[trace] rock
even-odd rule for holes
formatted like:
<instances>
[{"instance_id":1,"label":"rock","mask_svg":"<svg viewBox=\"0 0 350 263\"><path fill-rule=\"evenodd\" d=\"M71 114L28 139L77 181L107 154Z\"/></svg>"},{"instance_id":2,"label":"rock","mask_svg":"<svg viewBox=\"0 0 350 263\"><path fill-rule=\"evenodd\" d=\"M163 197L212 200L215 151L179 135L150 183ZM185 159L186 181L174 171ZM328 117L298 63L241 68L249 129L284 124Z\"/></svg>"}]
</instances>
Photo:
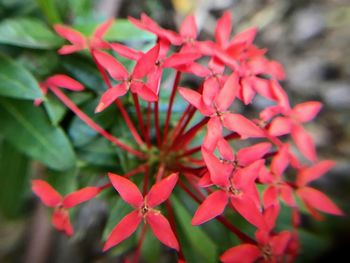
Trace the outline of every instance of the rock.
<instances>
[{"instance_id":1,"label":"rock","mask_svg":"<svg viewBox=\"0 0 350 263\"><path fill-rule=\"evenodd\" d=\"M326 27L325 17L320 10L315 7L309 7L311 8L304 9L300 11L295 15L293 20L292 39L296 44L301 44L318 36L323 33Z\"/></svg>"},{"instance_id":2,"label":"rock","mask_svg":"<svg viewBox=\"0 0 350 263\"><path fill-rule=\"evenodd\" d=\"M334 109L340 110L341 109L350 109L350 85L349 83L341 82L330 82L329 84L329 88L323 90L321 94L326 104L330 107Z\"/></svg>"}]
</instances>

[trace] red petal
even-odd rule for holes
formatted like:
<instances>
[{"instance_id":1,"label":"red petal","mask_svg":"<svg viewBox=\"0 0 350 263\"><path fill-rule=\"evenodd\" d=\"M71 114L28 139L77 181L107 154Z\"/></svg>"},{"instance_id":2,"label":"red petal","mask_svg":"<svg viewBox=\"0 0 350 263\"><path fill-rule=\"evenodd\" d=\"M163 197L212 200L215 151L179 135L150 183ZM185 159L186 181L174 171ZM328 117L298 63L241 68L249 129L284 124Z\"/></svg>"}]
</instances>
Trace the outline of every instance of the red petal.
<instances>
[{"instance_id":1,"label":"red petal","mask_svg":"<svg viewBox=\"0 0 350 263\"><path fill-rule=\"evenodd\" d=\"M120 195L123 200L129 204L135 207L140 207L143 203L143 197L141 193L135 184L129 180L121 176L115 174L109 173L109 178L113 186L117 191Z\"/></svg>"},{"instance_id":2,"label":"red petal","mask_svg":"<svg viewBox=\"0 0 350 263\"><path fill-rule=\"evenodd\" d=\"M66 235L69 236L73 235L73 229L71 223L70 224L69 214L67 210L57 209L56 208L52 216L52 223L53 225L57 230L65 232Z\"/></svg>"},{"instance_id":3,"label":"red petal","mask_svg":"<svg viewBox=\"0 0 350 263\"><path fill-rule=\"evenodd\" d=\"M298 186L303 186L316 179L327 173L327 172L335 166L335 162L327 160L318 163L308 168L304 169L298 174L297 183Z\"/></svg>"},{"instance_id":4,"label":"red petal","mask_svg":"<svg viewBox=\"0 0 350 263\"><path fill-rule=\"evenodd\" d=\"M258 30L256 27L251 27L253 28L249 28L235 35L231 43L229 44L236 44L241 43L246 45L250 45L252 44L254 40Z\"/></svg>"},{"instance_id":5,"label":"red petal","mask_svg":"<svg viewBox=\"0 0 350 263\"><path fill-rule=\"evenodd\" d=\"M230 130L233 131L237 132L242 138L243 139L249 138L254 138L265 137L264 132L261 128L260 128L254 123L243 116L239 114L225 114L224 116L223 123L224 127L225 127Z\"/></svg>"},{"instance_id":6,"label":"red petal","mask_svg":"<svg viewBox=\"0 0 350 263\"><path fill-rule=\"evenodd\" d=\"M222 256L221 254L220 260L225 263L252 263L256 261L260 256L261 254L260 250L257 246L250 244L244 244L228 249Z\"/></svg>"},{"instance_id":7,"label":"red petal","mask_svg":"<svg viewBox=\"0 0 350 263\"><path fill-rule=\"evenodd\" d=\"M201 107L201 102L202 98L200 94L197 92L193 90L186 88L180 87L179 90L180 95L188 102L192 105L198 109Z\"/></svg>"},{"instance_id":8,"label":"red petal","mask_svg":"<svg viewBox=\"0 0 350 263\"><path fill-rule=\"evenodd\" d=\"M66 45L62 46L58 51L57 50L58 54L63 55L67 55L84 49L84 47L75 45Z\"/></svg>"},{"instance_id":9,"label":"red petal","mask_svg":"<svg viewBox=\"0 0 350 263\"><path fill-rule=\"evenodd\" d=\"M271 80L270 85L271 90L274 95L275 99L278 103L285 111L289 111L290 110L290 106L288 96L286 92L279 83L279 82L275 80Z\"/></svg>"},{"instance_id":10,"label":"red petal","mask_svg":"<svg viewBox=\"0 0 350 263\"><path fill-rule=\"evenodd\" d=\"M265 229L266 227L264 219L261 213L255 204L250 198L243 194L241 197L237 197L233 196L230 199L233 206L241 216L245 218L248 222L260 229Z\"/></svg>"},{"instance_id":11,"label":"red petal","mask_svg":"<svg viewBox=\"0 0 350 263\"><path fill-rule=\"evenodd\" d=\"M201 55L200 53L173 53L169 58L165 59L163 63L163 67L167 68L168 67L174 67L182 65L187 65L185 64L193 63L193 61L197 59L202 56Z\"/></svg>"},{"instance_id":12,"label":"red petal","mask_svg":"<svg viewBox=\"0 0 350 263\"><path fill-rule=\"evenodd\" d=\"M108 20L103 23L96 28L93 34L93 37L98 38L102 38L104 35L113 24L114 20L114 18L112 18Z\"/></svg>"},{"instance_id":13,"label":"red petal","mask_svg":"<svg viewBox=\"0 0 350 263\"><path fill-rule=\"evenodd\" d=\"M149 206L152 207L156 206L162 203L169 198L177 182L178 178L178 173L173 173L159 182L152 186L152 187L149 192L145 198L146 201Z\"/></svg>"},{"instance_id":14,"label":"red petal","mask_svg":"<svg viewBox=\"0 0 350 263\"><path fill-rule=\"evenodd\" d=\"M282 176L283 173L287 167L289 163L289 152L288 147L287 145L283 145L281 149L280 148L277 154L276 154L272 160L271 165L271 170L274 174L278 176Z\"/></svg>"},{"instance_id":15,"label":"red petal","mask_svg":"<svg viewBox=\"0 0 350 263\"><path fill-rule=\"evenodd\" d=\"M220 111L226 111L232 104L238 92L239 86L238 77L236 73L232 73L226 81L223 87L220 91L218 95L215 100L217 106Z\"/></svg>"},{"instance_id":16,"label":"red petal","mask_svg":"<svg viewBox=\"0 0 350 263\"><path fill-rule=\"evenodd\" d=\"M32 190L41 200L45 205L50 207L54 207L60 204L62 200L62 196L50 185L46 182L42 180L32 180Z\"/></svg>"},{"instance_id":17,"label":"red petal","mask_svg":"<svg viewBox=\"0 0 350 263\"><path fill-rule=\"evenodd\" d=\"M247 105L251 103L253 99L255 94L254 85L254 78L252 77L245 77L245 78L241 80L241 98L243 101L245 105Z\"/></svg>"},{"instance_id":18,"label":"red petal","mask_svg":"<svg viewBox=\"0 0 350 263\"><path fill-rule=\"evenodd\" d=\"M231 14L229 11L226 11L223 15L217 22L217 24L215 30L215 39L218 45L225 48L225 47L228 43L232 29Z\"/></svg>"},{"instance_id":19,"label":"red petal","mask_svg":"<svg viewBox=\"0 0 350 263\"><path fill-rule=\"evenodd\" d=\"M197 32L198 32L196 24L195 18L192 14L191 16L187 16L181 25L179 30L180 34L183 38L188 38L195 39L197 36Z\"/></svg>"},{"instance_id":20,"label":"red petal","mask_svg":"<svg viewBox=\"0 0 350 263\"><path fill-rule=\"evenodd\" d=\"M147 75L155 66L155 63L158 58L159 50L159 44L157 44L140 58L137 62L134 68L132 75L133 78L140 79Z\"/></svg>"},{"instance_id":21,"label":"red petal","mask_svg":"<svg viewBox=\"0 0 350 263\"><path fill-rule=\"evenodd\" d=\"M66 196L63 201L63 206L66 208L70 208L79 204L87 201L93 198L100 193L100 188L96 187L85 187Z\"/></svg>"},{"instance_id":22,"label":"red petal","mask_svg":"<svg viewBox=\"0 0 350 263\"><path fill-rule=\"evenodd\" d=\"M278 198L278 193L277 189L274 185L270 185L264 192L263 195L263 199L264 207L267 207L279 205Z\"/></svg>"},{"instance_id":23,"label":"red petal","mask_svg":"<svg viewBox=\"0 0 350 263\"><path fill-rule=\"evenodd\" d=\"M297 193L302 200L308 205L320 211L331 214L336 215L343 215L343 213L326 195L319 191L313 188L307 187L303 187L299 189L298 188Z\"/></svg>"},{"instance_id":24,"label":"red petal","mask_svg":"<svg viewBox=\"0 0 350 263\"><path fill-rule=\"evenodd\" d=\"M209 195L198 208L195 213L193 218L192 219L192 225L199 225L204 223L210 220L223 213L228 201L228 197L226 193L222 190L218 190Z\"/></svg>"},{"instance_id":25,"label":"red petal","mask_svg":"<svg viewBox=\"0 0 350 263\"><path fill-rule=\"evenodd\" d=\"M114 51L119 54L119 55L132 60L138 60L143 54L142 52L135 50L127 46L117 43L111 43L110 45L113 50Z\"/></svg>"},{"instance_id":26,"label":"red petal","mask_svg":"<svg viewBox=\"0 0 350 263\"><path fill-rule=\"evenodd\" d=\"M206 148L202 147L202 155L205 162L210 173L210 175L212 182L216 185L224 187L228 185L229 181L228 179L232 172L233 168L234 167L230 164L225 164L220 161L214 154L206 149Z\"/></svg>"},{"instance_id":27,"label":"red petal","mask_svg":"<svg viewBox=\"0 0 350 263\"><path fill-rule=\"evenodd\" d=\"M208 79L204 81L203 88L202 96L204 104L207 106L211 106L212 105L215 98L218 95L220 87L218 82L216 78L208 78Z\"/></svg>"},{"instance_id":28,"label":"red petal","mask_svg":"<svg viewBox=\"0 0 350 263\"><path fill-rule=\"evenodd\" d=\"M117 99L121 96L125 95L127 91L126 86L123 82L122 84L116 85L116 86L112 88L107 90L102 96L98 105L95 110L96 113L100 112L107 108L109 106Z\"/></svg>"},{"instance_id":29,"label":"red petal","mask_svg":"<svg viewBox=\"0 0 350 263\"><path fill-rule=\"evenodd\" d=\"M271 123L269 129L269 134L273 136L279 136L289 134L291 131L291 127L292 123L291 123L290 119L283 117L276 117Z\"/></svg>"},{"instance_id":30,"label":"red petal","mask_svg":"<svg viewBox=\"0 0 350 263\"><path fill-rule=\"evenodd\" d=\"M86 44L85 36L81 33L67 26L56 24L58 25L54 25L54 28L57 33L58 34L62 37L66 39L73 44L79 46L84 47L88 46Z\"/></svg>"},{"instance_id":31,"label":"red petal","mask_svg":"<svg viewBox=\"0 0 350 263\"><path fill-rule=\"evenodd\" d=\"M56 86L67 89L75 91L80 91L84 90L84 86L82 84L68 76L61 74L57 74L53 76L48 78L46 81L47 85L52 86Z\"/></svg>"},{"instance_id":32,"label":"red petal","mask_svg":"<svg viewBox=\"0 0 350 263\"><path fill-rule=\"evenodd\" d=\"M121 242L128 238L129 236L135 232L142 219L142 216L138 213L140 212L135 210L128 214L114 227L112 231L108 237L106 242L104 245L103 250L104 252L111 248L112 247L117 245Z\"/></svg>"},{"instance_id":33,"label":"red petal","mask_svg":"<svg viewBox=\"0 0 350 263\"><path fill-rule=\"evenodd\" d=\"M203 187L201 188L205 188L213 185L213 181L212 183L210 176L210 173L207 171L200 179L198 182L198 186Z\"/></svg>"},{"instance_id":34,"label":"red petal","mask_svg":"<svg viewBox=\"0 0 350 263\"><path fill-rule=\"evenodd\" d=\"M293 125L292 128L291 135L296 145L302 154L311 161L316 161L317 159L316 151L314 143L312 138L309 133L308 133L304 130L302 126L297 125Z\"/></svg>"},{"instance_id":35,"label":"red petal","mask_svg":"<svg viewBox=\"0 0 350 263\"><path fill-rule=\"evenodd\" d=\"M308 122L315 118L316 115L318 114L322 107L322 103L315 101L310 101L302 103L296 105L293 109L292 111L294 116L295 115L300 122Z\"/></svg>"},{"instance_id":36,"label":"red petal","mask_svg":"<svg viewBox=\"0 0 350 263\"><path fill-rule=\"evenodd\" d=\"M124 66L119 62L112 56L111 55L101 51L95 50L93 53L93 55L97 61L114 79L119 80L125 79L128 78L128 73Z\"/></svg>"},{"instance_id":37,"label":"red petal","mask_svg":"<svg viewBox=\"0 0 350 263\"><path fill-rule=\"evenodd\" d=\"M226 160L234 161L235 159L235 157L230 145L228 141L227 142L224 138L220 138L222 139L219 139L217 145L219 153L222 158Z\"/></svg>"},{"instance_id":38,"label":"red petal","mask_svg":"<svg viewBox=\"0 0 350 263\"><path fill-rule=\"evenodd\" d=\"M239 164L243 166L246 166L252 163L257 160L261 159L266 153L268 153L271 147L271 144L266 142L262 142L264 143L259 143L252 146L248 147L242 149L237 152L237 159Z\"/></svg>"},{"instance_id":39,"label":"red petal","mask_svg":"<svg viewBox=\"0 0 350 263\"><path fill-rule=\"evenodd\" d=\"M135 83L133 83L131 87L131 89L136 89L136 93L144 100L149 102L153 102L158 100L158 97L156 93L146 85L141 83L137 83L142 85L138 85Z\"/></svg>"},{"instance_id":40,"label":"red petal","mask_svg":"<svg viewBox=\"0 0 350 263\"><path fill-rule=\"evenodd\" d=\"M260 169L264 164L265 160L258 160L243 168L237 170L233 177L233 181L238 188L240 189L248 187L252 184L253 184L257 177L258 177Z\"/></svg>"},{"instance_id":41,"label":"red petal","mask_svg":"<svg viewBox=\"0 0 350 263\"><path fill-rule=\"evenodd\" d=\"M269 121L271 119L275 116L279 114L283 111L283 108L281 106L277 105L273 106L270 106L261 111L260 114L259 113L261 119L265 121Z\"/></svg>"},{"instance_id":42,"label":"red petal","mask_svg":"<svg viewBox=\"0 0 350 263\"><path fill-rule=\"evenodd\" d=\"M285 203L291 207L296 207L296 203L293 194L293 190L290 186L286 184L282 184L280 187L280 194L281 198Z\"/></svg>"},{"instance_id":43,"label":"red petal","mask_svg":"<svg viewBox=\"0 0 350 263\"><path fill-rule=\"evenodd\" d=\"M167 246L174 249L178 251L179 249L179 245L177 240L167 219L159 212L148 212L146 216L146 220L147 222L150 226L154 234L158 239L161 242Z\"/></svg>"},{"instance_id":44,"label":"red petal","mask_svg":"<svg viewBox=\"0 0 350 263\"><path fill-rule=\"evenodd\" d=\"M270 61L269 66L269 72L272 77L277 78L279 80L284 80L285 78L285 71L283 65L277 61Z\"/></svg>"},{"instance_id":45,"label":"red petal","mask_svg":"<svg viewBox=\"0 0 350 263\"><path fill-rule=\"evenodd\" d=\"M263 216L265 221L266 227L267 225L266 232L270 232L275 226L276 225L276 221L278 217L280 211L280 207L278 203L275 203L265 208ZM257 237L259 243L261 242ZM264 232L265 230L261 231L258 232ZM262 242L265 243L267 242Z\"/></svg>"},{"instance_id":46,"label":"red petal","mask_svg":"<svg viewBox=\"0 0 350 263\"><path fill-rule=\"evenodd\" d=\"M292 237L291 233L288 231L283 231L279 233L279 234L272 237L270 243L273 253L274 257L275 256L283 255L286 249L288 244Z\"/></svg>"},{"instance_id":47,"label":"red petal","mask_svg":"<svg viewBox=\"0 0 350 263\"><path fill-rule=\"evenodd\" d=\"M218 140L222 137L222 126L219 118L217 117L211 117L207 124L207 132L202 145L210 151L214 151L217 145Z\"/></svg>"}]
</instances>

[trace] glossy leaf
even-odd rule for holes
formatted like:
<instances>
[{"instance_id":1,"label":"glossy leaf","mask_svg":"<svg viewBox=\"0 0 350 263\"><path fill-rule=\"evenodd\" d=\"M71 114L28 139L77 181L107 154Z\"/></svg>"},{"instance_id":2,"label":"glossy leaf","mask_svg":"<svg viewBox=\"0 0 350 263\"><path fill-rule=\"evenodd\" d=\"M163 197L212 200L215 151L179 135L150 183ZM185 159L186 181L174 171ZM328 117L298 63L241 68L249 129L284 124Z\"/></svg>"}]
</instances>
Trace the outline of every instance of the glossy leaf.
<instances>
[{"instance_id":1,"label":"glossy leaf","mask_svg":"<svg viewBox=\"0 0 350 263\"><path fill-rule=\"evenodd\" d=\"M32 18L15 18L13 19L6 19L0 23L0 43L13 45L23 47L38 49L52 49L58 47L62 44L62 40L51 31L44 23L39 20Z\"/></svg>"},{"instance_id":2,"label":"glossy leaf","mask_svg":"<svg viewBox=\"0 0 350 263\"><path fill-rule=\"evenodd\" d=\"M25 69L22 65L16 62L10 58L0 53L0 95L14 98L27 99L35 99L43 97L39 87L37 82L30 72Z\"/></svg>"},{"instance_id":3,"label":"glossy leaf","mask_svg":"<svg viewBox=\"0 0 350 263\"><path fill-rule=\"evenodd\" d=\"M0 131L8 141L15 145L17 149L35 159L40 161L52 169L61 170L65 170L75 166L76 158L71 145L61 128L52 126L42 110L41 108L36 107L30 102L1 98L0 101L0 116L1 122Z\"/></svg>"}]
</instances>

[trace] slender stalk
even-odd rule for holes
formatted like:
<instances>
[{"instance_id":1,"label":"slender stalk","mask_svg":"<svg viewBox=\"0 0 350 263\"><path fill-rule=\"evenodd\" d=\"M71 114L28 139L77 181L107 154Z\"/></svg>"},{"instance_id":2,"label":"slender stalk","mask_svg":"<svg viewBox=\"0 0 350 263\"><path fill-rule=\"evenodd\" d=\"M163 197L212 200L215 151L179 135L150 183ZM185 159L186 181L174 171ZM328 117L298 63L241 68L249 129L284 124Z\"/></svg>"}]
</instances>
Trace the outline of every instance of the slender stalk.
<instances>
[{"instance_id":1,"label":"slender stalk","mask_svg":"<svg viewBox=\"0 0 350 263\"><path fill-rule=\"evenodd\" d=\"M145 235L147 231L147 224L144 224L142 228L140 238L138 243L137 248L134 259L133 263L134 262L139 262L139 260L141 249L145 236Z\"/></svg>"},{"instance_id":2,"label":"slender stalk","mask_svg":"<svg viewBox=\"0 0 350 263\"><path fill-rule=\"evenodd\" d=\"M158 171L156 177L156 182L159 182L162 178L164 174L165 169L165 165L163 163L159 165Z\"/></svg>"},{"instance_id":3,"label":"slender stalk","mask_svg":"<svg viewBox=\"0 0 350 263\"><path fill-rule=\"evenodd\" d=\"M159 148L161 144L161 138L159 122L159 104L157 100L154 104L154 119L156 134L157 145L158 147Z\"/></svg>"},{"instance_id":4,"label":"slender stalk","mask_svg":"<svg viewBox=\"0 0 350 263\"><path fill-rule=\"evenodd\" d=\"M177 240L179 240L179 236L176 230L176 224L174 215L171 201L168 199L166 203L167 207L168 216L169 220L169 222ZM179 248L178 254L179 252L179 259L185 260L184 255L182 251L181 246Z\"/></svg>"},{"instance_id":5,"label":"slender stalk","mask_svg":"<svg viewBox=\"0 0 350 263\"><path fill-rule=\"evenodd\" d=\"M145 167L145 175L143 181L143 195L146 195L148 190L149 179L150 171L149 166Z\"/></svg>"},{"instance_id":6,"label":"slender stalk","mask_svg":"<svg viewBox=\"0 0 350 263\"><path fill-rule=\"evenodd\" d=\"M177 70L173 85L168 107L165 123L164 127L163 144L166 142L168 134L169 125L171 117L172 109L177 88L179 84L181 76L181 72Z\"/></svg>"},{"instance_id":7,"label":"slender stalk","mask_svg":"<svg viewBox=\"0 0 350 263\"><path fill-rule=\"evenodd\" d=\"M146 127L145 131L146 141L149 149L151 146L151 139L150 135L151 125L151 104L152 103L148 102L147 110L146 121Z\"/></svg>"},{"instance_id":8,"label":"slender stalk","mask_svg":"<svg viewBox=\"0 0 350 263\"><path fill-rule=\"evenodd\" d=\"M123 175L125 176L123 177L127 177L128 178L133 176L141 172L145 172L146 170L149 166L149 164L147 163L145 163L135 168L129 172Z\"/></svg>"},{"instance_id":9,"label":"slender stalk","mask_svg":"<svg viewBox=\"0 0 350 263\"><path fill-rule=\"evenodd\" d=\"M202 146L200 145L195 147L194 147L187 150L180 155L178 156L181 157L185 157L193 154L200 151Z\"/></svg>"},{"instance_id":10,"label":"slender stalk","mask_svg":"<svg viewBox=\"0 0 350 263\"><path fill-rule=\"evenodd\" d=\"M98 124L94 122L91 118L79 109L70 98L63 93L59 88L55 87L50 87L51 90L61 101L63 103L71 110L83 121L90 127L99 133L108 140L112 143L124 150L144 160L145 156L142 152L141 152L134 149L124 143L114 136L109 133L105 130Z\"/></svg>"},{"instance_id":11,"label":"slender stalk","mask_svg":"<svg viewBox=\"0 0 350 263\"><path fill-rule=\"evenodd\" d=\"M145 137L145 131L144 122L143 120L141 108L139 102L138 95L134 93L132 93L132 96L135 108L138 121L140 130L141 130L141 132Z\"/></svg>"},{"instance_id":12,"label":"slender stalk","mask_svg":"<svg viewBox=\"0 0 350 263\"><path fill-rule=\"evenodd\" d=\"M174 141L170 149L181 149L181 148L186 146L190 141L204 125L206 125L209 120L209 117L204 117L200 122L195 125L183 135L181 137L177 137Z\"/></svg>"},{"instance_id":13,"label":"slender stalk","mask_svg":"<svg viewBox=\"0 0 350 263\"><path fill-rule=\"evenodd\" d=\"M121 113L126 123L126 124L134 138L137 143L141 145L144 144L144 143L139 134L130 117L125 108L121 102L119 98L115 101L115 105L117 106ZM90 51L91 55L103 79L109 90L113 87L112 86L111 82L102 66L99 64L94 55L91 49Z\"/></svg>"}]
</instances>

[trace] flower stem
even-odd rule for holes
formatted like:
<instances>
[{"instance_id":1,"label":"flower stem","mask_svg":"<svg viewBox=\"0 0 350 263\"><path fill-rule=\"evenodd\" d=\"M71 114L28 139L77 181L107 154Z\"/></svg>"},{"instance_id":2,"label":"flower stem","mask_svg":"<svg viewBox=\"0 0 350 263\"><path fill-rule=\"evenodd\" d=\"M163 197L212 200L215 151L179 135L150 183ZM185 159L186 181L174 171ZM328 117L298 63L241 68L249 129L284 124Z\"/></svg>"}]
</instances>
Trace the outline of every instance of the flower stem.
<instances>
[{"instance_id":1,"label":"flower stem","mask_svg":"<svg viewBox=\"0 0 350 263\"><path fill-rule=\"evenodd\" d=\"M159 104L157 100L154 104L154 119L156 134L157 145L158 147L159 148L161 144L161 138L159 122Z\"/></svg>"},{"instance_id":2,"label":"flower stem","mask_svg":"<svg viewBox=\"0 0 350 263\"><path fill-rule=\"evenodd\" d=\"M134 149L124 143L114 136L109 133L105 130L98 124L93 121L90 117L79 109L70 98L63 93L59 88L55 87L50 87L51 90L61 101L63 103L71 110L83 121L90 127L99 133L108 140L117 146L135 156L141 159L145 159L145 155L141 152Z\"/></svg>"},{"instance_id":3,"label":"flower stem","mask_svg":"<svg viewBox=\"0 0 350 263\"><path fill-rule=\"evenodd\" d=\"M129 129L135 140L139 145L143 145L144 143L139 134L130 117L125 108L121 102L120 99L116 99L115 104L117 106L121 113L125 121L127 126ZM93 52L91 50L90 52L92 57L104 81L108 88L109 89L113 88L112 87L110 80L107 75L103 68L98 62L94 56Z\"/></svg>"},{"instance_id":4,"label":"flower stem","mask_svg":"<svg viewBox=\"0 0 350 263\"><path fill-rule=\"evenodd\" d=\"M176 74L172 90L167 111L167 113L164 127L163 144L166 142L168 134L169 125L171 117L172 109L174 100L181 76L181 72L177 70Z\"/></svg>"}]
</instances>

